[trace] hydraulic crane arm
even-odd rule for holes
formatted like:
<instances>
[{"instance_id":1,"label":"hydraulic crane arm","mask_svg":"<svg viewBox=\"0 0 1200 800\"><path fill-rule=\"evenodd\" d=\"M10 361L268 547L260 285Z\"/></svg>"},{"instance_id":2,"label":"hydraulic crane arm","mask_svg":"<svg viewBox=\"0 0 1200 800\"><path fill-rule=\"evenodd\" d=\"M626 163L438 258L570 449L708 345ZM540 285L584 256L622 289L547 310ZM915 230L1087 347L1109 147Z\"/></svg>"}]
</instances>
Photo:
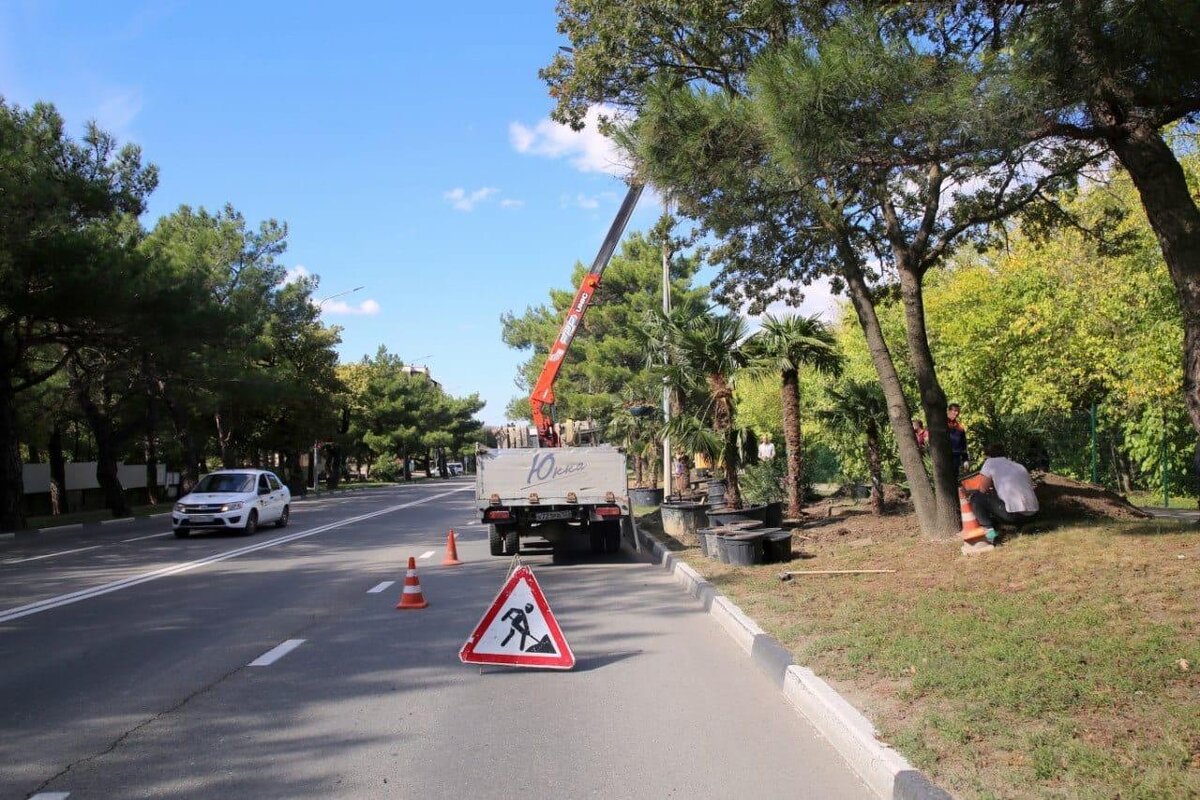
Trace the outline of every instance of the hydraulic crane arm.
<instances>
[{"instance_id":1,"label":"hydraulic crane arm","mask_svg":"<svg viewBox=\"0 0 1200 800\"><path fill-rule=\"evenodd\" d=\"M565 355L599 286L602 274L608 265L643 190L643 184L634 183L630 187L590 269L584 277L569 309L558 336L551 347L547 360L530 396L530 402L533 421L537 429L540 445L544 447L554 447L559 445L559 438L555 429L552 410L555 400L554 385L562 366Z\"/></svg>"}]
</instances>

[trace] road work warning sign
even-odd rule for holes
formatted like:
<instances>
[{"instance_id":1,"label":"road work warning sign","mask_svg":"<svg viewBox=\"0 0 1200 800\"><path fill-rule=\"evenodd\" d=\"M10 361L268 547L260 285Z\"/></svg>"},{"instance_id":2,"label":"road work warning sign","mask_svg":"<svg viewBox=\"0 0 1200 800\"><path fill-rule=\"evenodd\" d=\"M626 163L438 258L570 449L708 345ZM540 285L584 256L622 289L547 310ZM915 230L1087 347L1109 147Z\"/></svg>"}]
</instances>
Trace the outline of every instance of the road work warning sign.
<instances>
[{"instance_id":1,"label":"road work warning sign","mask_svg":"<svg viewBox=\"0 0 1200 800\"><path fill-rule=\"evenodd\" d=\"M530 568L522 565L512 573L458 654L463 663L492 664L557 669L571 669L575 664L574 656Z\"/></svg>"}]
</instances>

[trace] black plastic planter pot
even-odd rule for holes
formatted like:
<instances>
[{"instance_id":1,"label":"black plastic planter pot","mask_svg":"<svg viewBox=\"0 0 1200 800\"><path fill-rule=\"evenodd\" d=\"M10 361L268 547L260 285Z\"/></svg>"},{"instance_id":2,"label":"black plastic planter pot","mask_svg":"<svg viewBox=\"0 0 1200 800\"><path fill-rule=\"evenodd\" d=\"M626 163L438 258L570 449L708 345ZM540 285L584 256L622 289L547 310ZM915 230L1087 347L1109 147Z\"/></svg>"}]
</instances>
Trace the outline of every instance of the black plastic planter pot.
<instances>
[{"instance_id":1,"label":"black plastic planter pot","mask_svg":"<svg viewBox=\"0 0 1200 800\"><path fill-rule=\"evenodd\" d=\"M703 555L708 556L708 536L707 529L701 529L696 532L697 539L700 549Z\"/></svg>"},{"instance_id":2,"label":"black plastic planter pot","mask_svg":"<svg viewBox=\"0 0 1200 800\"><path fill-rule=\"evenodd\" d=\"M724 537L726 550L728 557L728 564L736 566L751 566L756 564L763 563L763 544L765 537L760 531L742 534L732 535Z\"/></svg>"},{"instance_id":3,"label":"black plastic planter pot","mask_svg":"<svg viewBox=\"0 0 1200 800\"><path fill-rule=\"evenodd\" d=\"M714 508L707 512L708 519L711 526L716 527L737 521L753 520L765 524L767 508L766 504L734 510L726 508Z\"/></svg>"},{"instance_id":4,"label":"black plastic planter pot","mask_svg":"<svg viewBox=\"0 0 1200 800\"><path fill-rule=\"evenodd\" d=\"M635 488L629 490L629 498L632 505L637 506L658 506L662 504L664 495L664 490L660 488Z\"/></svg>"},{"instance_id":5,"label":"black plastic planter pot","mask_svg":"<svg viewBox=\"0 0 1200 800\"><path fill-rule=\"evenodd\" d=\"M765 534L763 545L764 563L784 563L791 560L792 533L788 531L778 530L767 530Z\"/></svg>"},{"instance_id":6,"label":"black plastic planter pot","mask_svg":"<svg viewBox=\"0 0 1200 800\"><path fill-rule=\"evenodd\" d=\"M694 534L700 527L704 527L707 505L702 503L663 503L660 508L663 529L664 533L678 539L685 534Z\"/></svg>"},{"instance_id":7,"label":"black plastic planter pot","mask_svg":"<svg viewBox=\"0 0 1200 800\"><path fill-rule=\"evenodd\" d=\"M729 535L713 534L710 541L715 543L716 547L716 553L715 557L723 564L730 564L728 546Z\"/></svg>"},{"instance_id":8,"label":"black plastic planter pot","mask_svg":"<svg viewBox=\"0 0 1200 800\"><path fill-rule=\"evenodd\" d=\"M783 518L783 502L773 502L767 504L767 509L764 520L767 526L772 527L778 527L782 526Z\"/></svg>"},{"instance_id":9,"label":"black plastic planter pot","mask_svg":"<svg viewBox=\"0 0 1200 800\"><path fill-rule=\"evenodd\" d=\"M724 504L726 491L726 481L721 479L709 479L707 488L708 501L710 505L716 506Z\"/></svg>"}]
</instances>

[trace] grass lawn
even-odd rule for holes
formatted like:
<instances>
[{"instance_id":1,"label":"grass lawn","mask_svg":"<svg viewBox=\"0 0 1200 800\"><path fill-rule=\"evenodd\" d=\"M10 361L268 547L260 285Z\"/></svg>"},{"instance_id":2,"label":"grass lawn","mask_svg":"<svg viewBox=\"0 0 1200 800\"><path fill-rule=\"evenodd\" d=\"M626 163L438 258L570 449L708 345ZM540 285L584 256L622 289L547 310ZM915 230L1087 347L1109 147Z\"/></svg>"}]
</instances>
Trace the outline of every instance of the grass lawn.
<instances>
[{"instance_id":1,"label":"grass lawn","mask_svg":"<svg viewBox=\"0 0 1200 800\"><path fill-rule=\"evenodd\" d=\"M1163 496L1161 492L1133 492L1128 496L1129 502L1142 507L1154 507L1159 508L1163 507ZM1169 495L1169 508L1195 511L1199 508L1195 497Z\"/></svg>"},{"instance_id":2,"label":"grass lawn","mask_svg":"<svg viewBox=\"0 0 1200 800\"><path fill-rule=\"evenodd\" d=\"M692 542L676 542L682 556L870 717L886 739L943 786L962 798L1200 798L1200 535L1194 527L1163 520L1076 525L1015 539L987 555L961 557L957 543L931 543L917 535L911 515L876 518L864 514L835 517L796 542L812 558L795 559L789 569L895 568L892 575L808 576L781 583L778 565L744 568L724 566L702 556ZM654 514L639 522L654 531Z\"/></svg>"}]
</instances>

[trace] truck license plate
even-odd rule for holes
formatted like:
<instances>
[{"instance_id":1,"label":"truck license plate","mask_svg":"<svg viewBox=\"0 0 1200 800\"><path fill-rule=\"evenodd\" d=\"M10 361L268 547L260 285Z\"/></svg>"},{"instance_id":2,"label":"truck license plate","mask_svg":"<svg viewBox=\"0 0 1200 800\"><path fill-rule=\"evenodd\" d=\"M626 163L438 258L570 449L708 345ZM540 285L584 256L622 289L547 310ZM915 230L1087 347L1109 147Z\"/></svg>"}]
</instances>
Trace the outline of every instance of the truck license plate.
<instances>
[{"instance_id":1,"label":"truck license plate","mask_svg":"<svg viewBox=\"0 0 1200 800\"><path fill-rule=\"evenodd\" d=\"M570 519L574 514L570 511L565 510L563 511L555 511L539 512L535 513L535 521L544 521Z\"/></svg>"}]
</instances>

